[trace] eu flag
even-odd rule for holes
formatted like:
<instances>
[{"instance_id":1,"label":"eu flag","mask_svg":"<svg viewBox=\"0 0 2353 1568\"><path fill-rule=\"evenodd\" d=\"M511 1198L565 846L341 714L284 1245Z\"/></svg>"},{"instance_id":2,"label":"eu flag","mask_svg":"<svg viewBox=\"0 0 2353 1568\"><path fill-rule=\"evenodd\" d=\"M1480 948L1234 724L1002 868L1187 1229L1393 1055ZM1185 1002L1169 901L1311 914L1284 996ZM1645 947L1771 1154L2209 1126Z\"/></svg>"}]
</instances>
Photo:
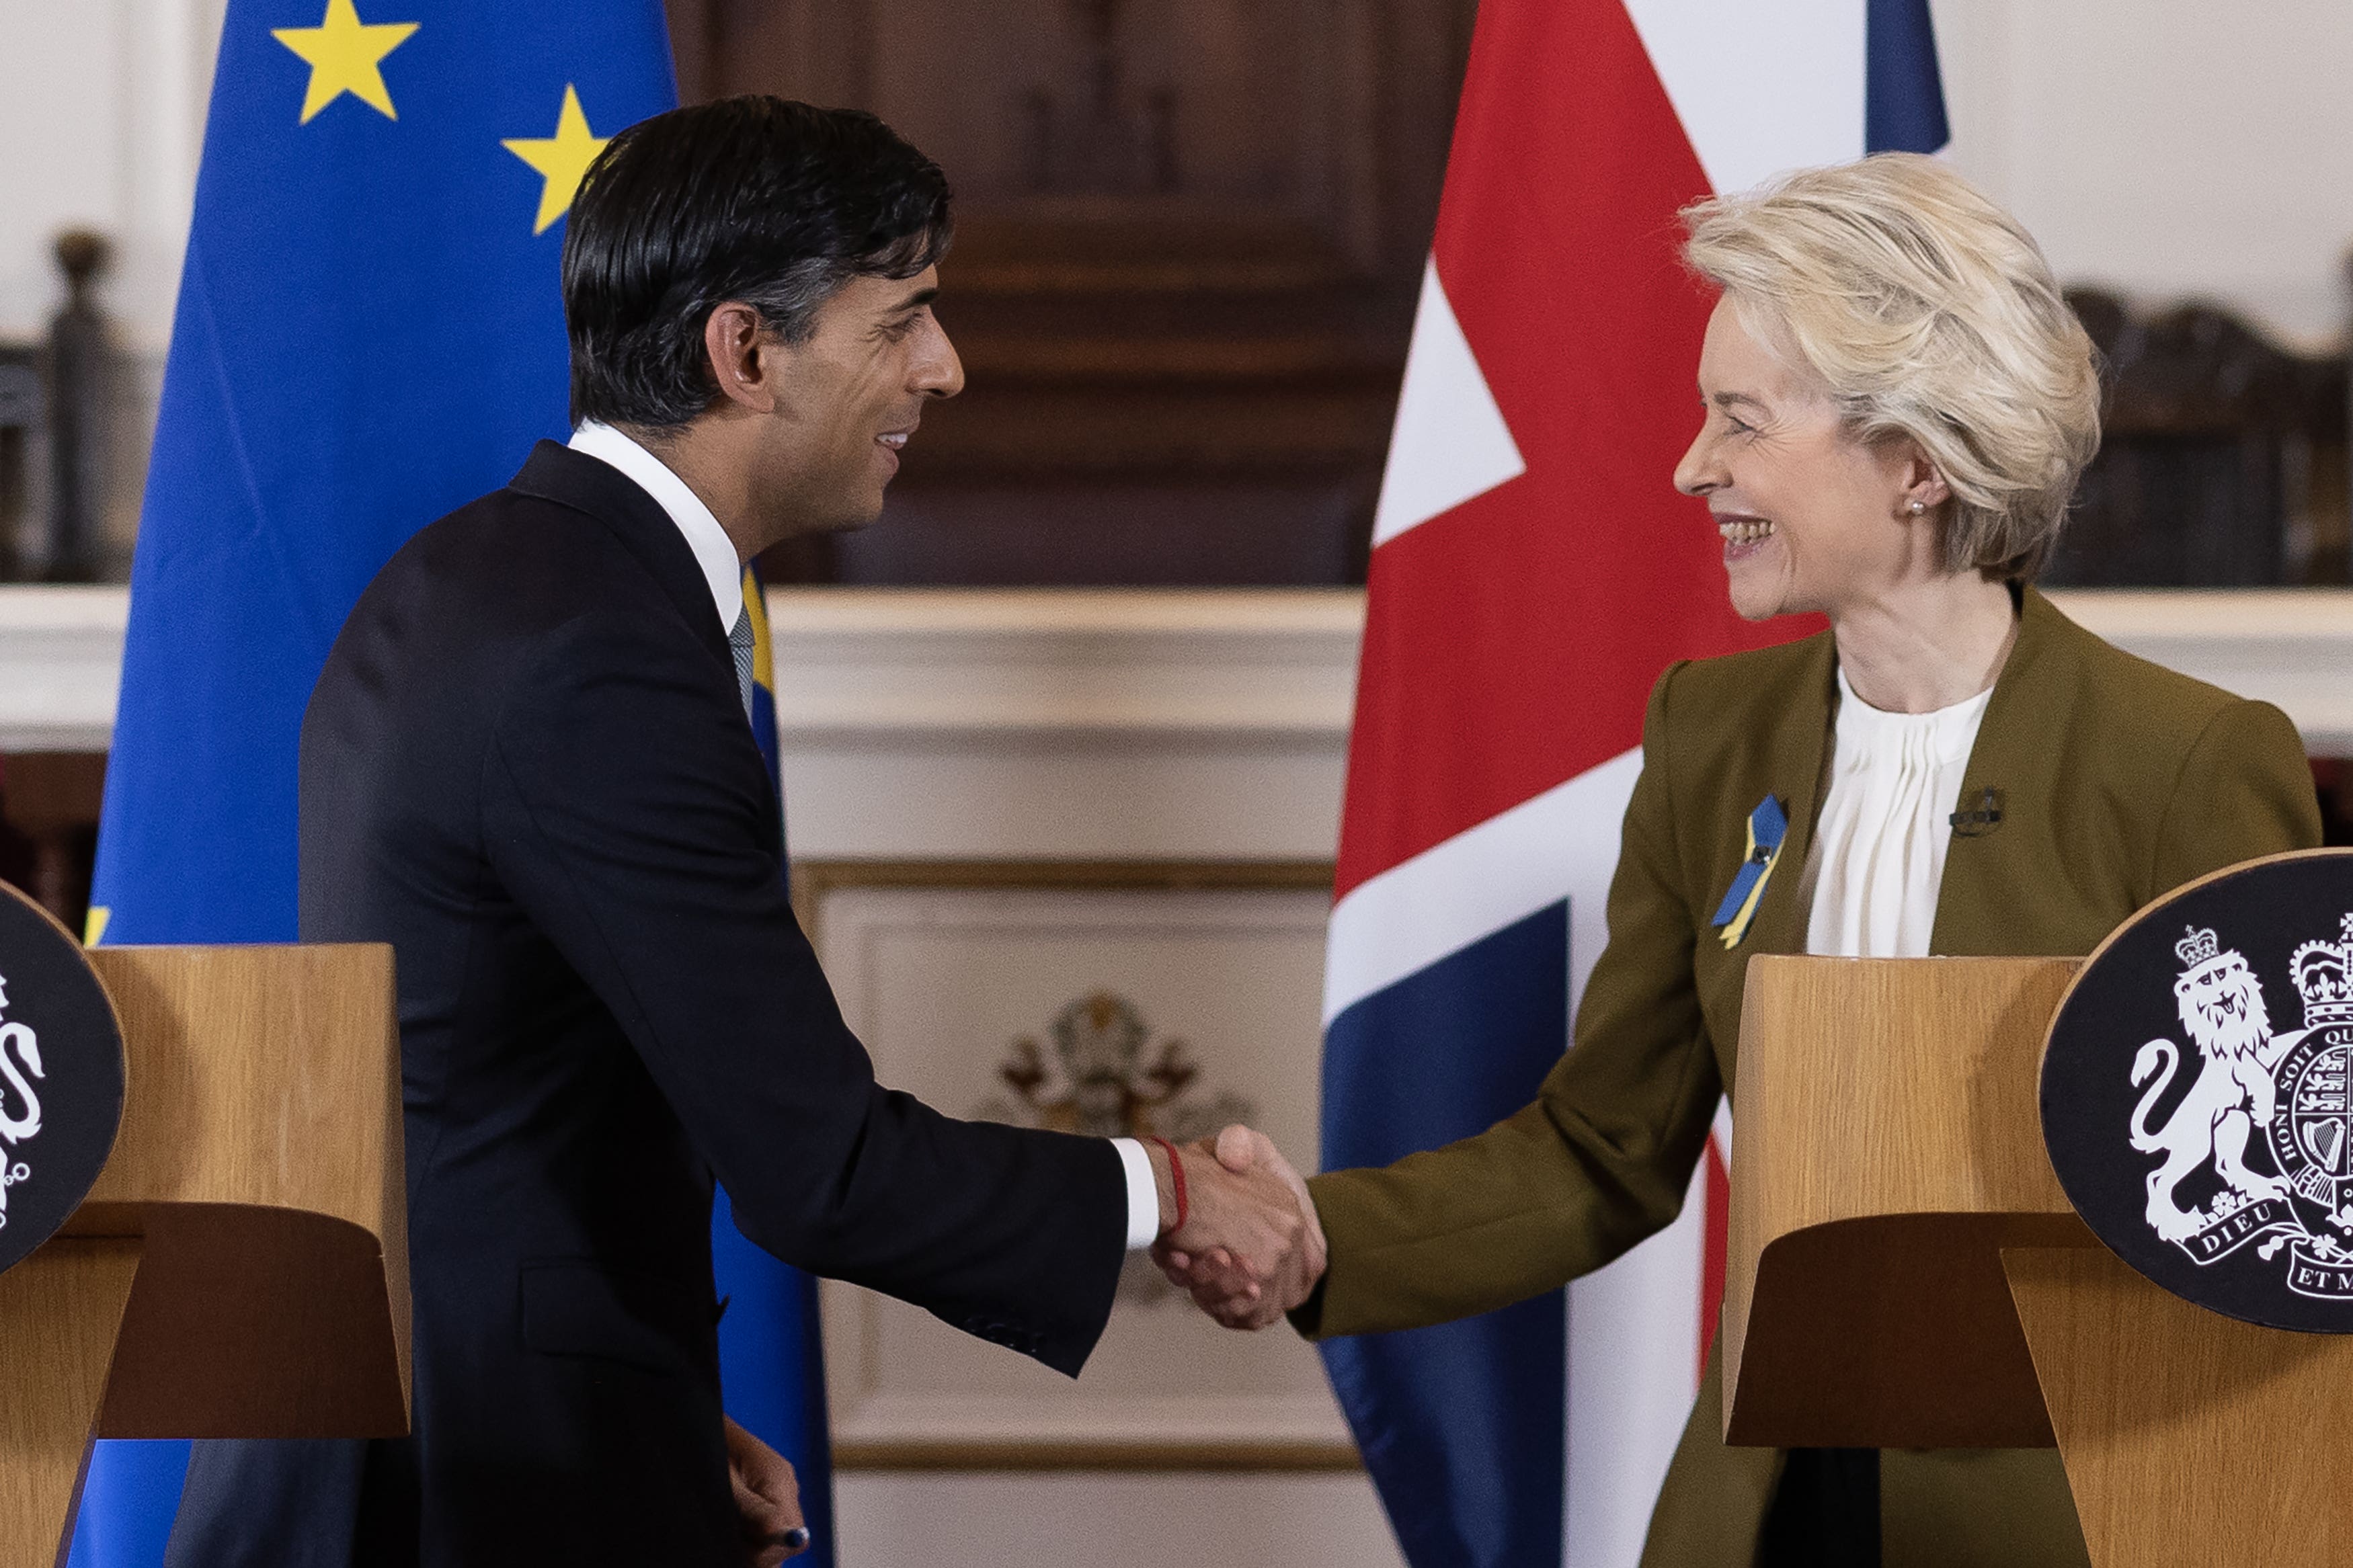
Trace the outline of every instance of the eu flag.
<instances>
[{"instance_id":1,"label":"eu flag","mask_svg":"<svg viewBox=\"0 0 2353 1568\"><path fill-rule=\"evenodd\" d=\"M359 593L414 530L509 479L536 440L567 428L567 353L557 275L564 216L586 165L612 132L677 101L660 0L231 0L227 6L132 575L131 623L100 832L90 939L131 943L287 942L296 938L296 757L301 713L331 643ZM727 1386L740 1420L785 1451L823 1495L822 1396L803 1350L805 1285L730 1236L720 1286L738 1296ZM185 1444L106 1444L93 1457L71 1563L79 1568L147 1568L160 1561L185 1465Z\"/></svg>"}]
</instances>

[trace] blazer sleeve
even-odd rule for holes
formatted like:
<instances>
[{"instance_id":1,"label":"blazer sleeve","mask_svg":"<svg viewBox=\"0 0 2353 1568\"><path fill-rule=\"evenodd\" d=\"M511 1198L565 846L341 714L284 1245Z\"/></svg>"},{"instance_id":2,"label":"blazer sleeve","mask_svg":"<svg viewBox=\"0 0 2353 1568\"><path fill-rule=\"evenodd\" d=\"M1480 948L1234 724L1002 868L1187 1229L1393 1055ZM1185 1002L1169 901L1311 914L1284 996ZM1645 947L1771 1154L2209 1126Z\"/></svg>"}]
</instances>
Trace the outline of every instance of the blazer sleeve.
<instances>
[{"instance_id":1,"label":"blazer sleeve","mask_svg":"<svg viewBox=\"0 0 2353 1568\"><path fill-rule=\"evenodd\" d=\"M2321 846L2322 831L2314 781L2301 738L2284 712L2268 703L2239 700L2223 707L2207 722L2179 769L2158 831L2148 885L2141 894L2145 903L2203 875L2248 859Z\"/></svg>"},{"instance_id":2,"label":"blazer sleeve","mask_svg":"<svg viewBox=\"0 0 2353 1568\"><path fill-rule=\"evenodd\" d=\"M764 1249L814 1274L850 1280L923 1306L948 1322L1076 1374L1105 1322L1125 1251L1126 1194L1122 1162L1107 1141L953 1120L877 1083L869 1055L849 1029L794 914L765 815L776 809L730 688L713 679L702 649L609 616L581 618L558 633L503 701L485 765L483 831L493 874L615 1016L733 1204L736 1222Z\"/></svg>"},{"instance_id":3,"label":"blazer sleeve","mask_svg":"<svg viewBox=\"0 0 2353 1568\"><path fill-rule=\"evenodd\" d=\"M1326 1173L1309 1184L1329 1246L1329 1267L1321 1290L1293 1319L1313 1337L1385 1331L1456 1320L1538 1295L1608 1262L1676 1217L1707 1135L1722 1085L1694 979L1693 945L1699 928L1678 873L1666 741L1672 668L1655 686L1644 722L1644 761L1624 821L1621 848L1608 901L1609 943L1591 972L1576 1020L1573 1047L1549 1074L1535 1102L1479 1135L1378 1168Z\"/></svg>"}]
</instances>

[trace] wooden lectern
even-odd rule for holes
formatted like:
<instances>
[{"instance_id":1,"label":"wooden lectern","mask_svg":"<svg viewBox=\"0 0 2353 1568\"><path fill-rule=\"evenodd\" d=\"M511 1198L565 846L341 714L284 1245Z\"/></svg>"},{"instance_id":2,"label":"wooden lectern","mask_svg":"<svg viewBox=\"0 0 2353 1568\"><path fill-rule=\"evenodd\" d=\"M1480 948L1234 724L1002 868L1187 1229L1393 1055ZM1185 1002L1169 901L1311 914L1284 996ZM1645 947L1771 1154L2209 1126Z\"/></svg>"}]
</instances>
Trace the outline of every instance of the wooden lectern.
<instances>
[{"instance_id":1,"label":"wooden lectern","mask_svg":"<svg viewBox=\"0 0 2353 1568\"><path fill-rule=\"evenodd\" d=\"M0 1568L51 1568L62 1563L91 1437L385 1436L407 1430L408 1316L400 1084L390 948L376 946L103 948L88 954L121 1019L129 1084L115 1150L97 1184L63 1230L0 1281Z\"/></svg>"},{"instance_id":2,"label":"wooden lectern","mask_svg":"<svg viewBox=\"0 0 2353 1568\"><path fill-rule=\"evenodd\" d=\"M2096 1568L2353 1562L2353 1339L2257 1328L2192 1306L2151 1284L2098 1244L2073 1210L2044 1151L2037 1101L2045 1030L2080 962L2067 959L1861 960L1758 955L1746 974L1735 1108L1730 1255L1723 1320L1726 1441L1772 1447L2058 1447Z\"/></svg>"}]
</instances>

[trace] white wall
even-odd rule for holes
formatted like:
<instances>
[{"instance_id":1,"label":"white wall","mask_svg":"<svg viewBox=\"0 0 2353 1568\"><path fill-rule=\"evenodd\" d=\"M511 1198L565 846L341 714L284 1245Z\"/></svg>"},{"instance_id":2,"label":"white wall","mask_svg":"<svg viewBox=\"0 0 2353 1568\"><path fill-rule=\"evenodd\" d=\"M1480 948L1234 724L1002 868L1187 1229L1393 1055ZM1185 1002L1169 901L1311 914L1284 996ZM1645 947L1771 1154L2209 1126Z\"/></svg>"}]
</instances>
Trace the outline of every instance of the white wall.
<instances>
[{"instance_id":1,"label":"white wall","mask_svg":"<svg viewBox=\"0 0 2353 1568\"><path fill-rule=\"evenodd\" d=\"M0 0L0 338L37 336L63 297L48 244L59 229L79 224L102 229L117 242L117 268L102 293L129 348L159 355L166 343L224 0Z\"/></svg>"},{"instance_id":2,"label":"white wall","mask_svg":"<svg viewBox=\"0 0 2353 1568\"><path fill-rule=\"evenodd\" d=\"M2063 280L2107 284L2149 299L2199 294L2224 301L2307 348L2338 337L2352 310L2341 264L2353 237L2353 117L2347 114L2348 70L2353 70L2353 5L2337 0L1932 0L1945 60L1957 163L2016 213L2039 237Z\"/></svg>"},{"instance_id":3,"label":"white wall","mask_svg":"<svg viewBox=\"0 0 2353 1568\"><path fill-rule=\"evenodd\" d=\"M103 556L111 570L126 570L137 528L147 456L191 206L206 100L225 0L0 0L0 341L39 338L66 292L50 251L56 234L72 226L96 228L114 241L114 263L98 289L126 355L92 438L102 480L98 500ZM47 505L46 458L37 438L27 498L29 517L37 519Z\"/></svg>"}]
</instances>

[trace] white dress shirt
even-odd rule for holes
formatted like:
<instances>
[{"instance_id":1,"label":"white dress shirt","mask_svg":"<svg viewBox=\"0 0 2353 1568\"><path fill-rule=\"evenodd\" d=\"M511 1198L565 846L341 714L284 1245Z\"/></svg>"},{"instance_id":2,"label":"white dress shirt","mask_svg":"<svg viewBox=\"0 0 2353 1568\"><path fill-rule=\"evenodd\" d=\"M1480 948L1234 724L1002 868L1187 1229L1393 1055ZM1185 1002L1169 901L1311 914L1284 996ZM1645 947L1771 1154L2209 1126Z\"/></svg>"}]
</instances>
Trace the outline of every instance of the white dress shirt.
<instances>
[{"instance_id":1,"label":"white dress shirt","mask_svg":"<svg viewBox=\"0 0 2353 1568\"><path fill-rule=\"evenodd\" d=\"M1889 713L1867 706L1854 695L1841 668L1831 777L1805 867L1801 891L1810 903L1806 952L1812 954L1859 957L1926 957L1951 836L1950 816L1957 808L1969 755L1990 696L1990 689L1957 704L1925 714Z\"/></svg>"},{"instance_id":2,"label":"white dress shirt","mask_svg":"<svg viewBox=\"0 0 2353 1568\"><path fill-rule=\"evenodd\" d=\"M568 444L571 448L601 460L628 478L659 505L681 532L707 581L723 634L731 632L744 610L742 563L733 543L707 505L659 457L615 427L590 420L576 428ZM1127 1196L1127 1246L1131 1250L1150 1246L1157 1236L1160 1219L1156 1184L1148 1157L1138 1140L1121 1138L1111 1140L1122 1161Z\"/></svg>"}]
</instances>

